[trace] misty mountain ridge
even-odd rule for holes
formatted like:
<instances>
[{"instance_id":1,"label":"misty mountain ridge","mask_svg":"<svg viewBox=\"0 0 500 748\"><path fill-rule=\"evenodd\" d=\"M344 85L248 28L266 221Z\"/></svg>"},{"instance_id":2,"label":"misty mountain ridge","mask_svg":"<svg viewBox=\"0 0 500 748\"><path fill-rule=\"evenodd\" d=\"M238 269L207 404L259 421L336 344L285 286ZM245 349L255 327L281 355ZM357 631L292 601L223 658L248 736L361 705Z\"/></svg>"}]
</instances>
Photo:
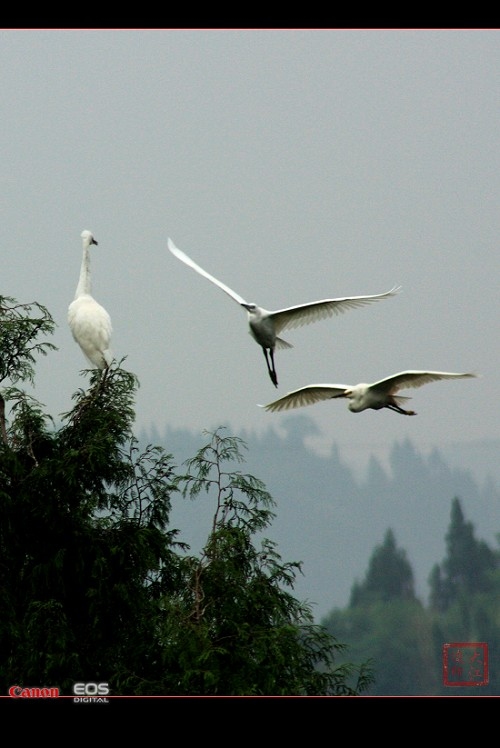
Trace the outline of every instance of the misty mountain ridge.
<instances>
[{"instance_id":1,"label":"misty mountain ridge","mask_svg":"<svg viewBox=\"0 0 500 748\"><path fill-rule=\"evenodd\" d=\"M281 436L271 427L262 435L225 430L225 434L239 437L247 446L244 463L224 466L228 472L250 473L261 480L275 501L275 519L264 535L274 542L283 561L301 561L303 574L298 575L293 591L295 597L310 603L317 622L334 608L344 608L348 603L353 582L364 578L373 549L382 543L386 528L392 528L398 546L405 550L415 576L416 593L423 603L427 603L429 575L434 565L442 562L446 552L445 536L449 527L452 498L459 497L466 521L472 522L476 537L482 539L494 550L498 547L497 536L500 532L500 495L498 473L499 440L474 444L458 443L443 450L433 449L427 456L419 453L408 438L394 443L387 457L387 466L372 454L363 470L358 470L341 457L340 446L333 444L329 455L319 454L307 442L311 434L317 433L317 426L306 416L298 415L287 418L285 435ZM194 554L200 550L210 530L215 504L212 498L203 494L193 501L174 495L172 501L171 526L180 529L179 540L189 543ZM162 435L153 427L150 434L144 430L138 436L141 445L158 444L171 454L178 471L184 461L209 442L209 436L166 426Z\"/></svg>"}]
</instances>

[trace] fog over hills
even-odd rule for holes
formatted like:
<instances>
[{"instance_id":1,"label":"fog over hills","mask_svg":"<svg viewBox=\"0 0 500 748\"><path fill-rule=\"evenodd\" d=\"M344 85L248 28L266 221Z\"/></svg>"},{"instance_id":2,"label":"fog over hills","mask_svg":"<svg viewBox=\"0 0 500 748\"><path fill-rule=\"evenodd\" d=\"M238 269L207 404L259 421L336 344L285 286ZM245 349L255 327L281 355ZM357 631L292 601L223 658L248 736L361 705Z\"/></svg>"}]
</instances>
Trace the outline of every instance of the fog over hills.
<instances>
[{"instance_id":1,"label":"fog over hills","mask_svg":"<svg viewBox=\"0 0 500 748\"><path fill-rule=\"evenodd\" d=\"M289 417L286 435L280 435L271 429L263 435L238 434L224 428L223 435L240 437L249 449L243 449L245 463L225 466L230 471L236 470L254 475L262 481L276 502L275 519L264 535L274 541L283 561L302 561L303 575L298 576L293 592L296 598L310 602L317 622L335 607L346 607L354 580L364 578L373 549L381 544L387 527L393 529L398 546L405 549L415 575L417 594L425 604L428 594L427 580L433 566L443 560L446 552L445 536L449 525L452 498L459 497L466 521L472 521L476 537L485 540L493 549L498 547L496 536L500 531L500 495L498 473L498 443L467 444L458 442L454 448L448 446L445 453L435 448L427 455L417 452L409 439L394 443L385 463L372 455L361 470L346 460L338 446L333 444L329 455L318 455L306 442L318 429L307 416L298 415ZM171 525L180 529L179 539L189 543L196 554L210 530L215 503L203 493L194 502L174 495ZM210 436L167 427L163 434L141 432L140 443L160 444L171 454L177 466L210 441Z\"/></svg>"}]
</instances>

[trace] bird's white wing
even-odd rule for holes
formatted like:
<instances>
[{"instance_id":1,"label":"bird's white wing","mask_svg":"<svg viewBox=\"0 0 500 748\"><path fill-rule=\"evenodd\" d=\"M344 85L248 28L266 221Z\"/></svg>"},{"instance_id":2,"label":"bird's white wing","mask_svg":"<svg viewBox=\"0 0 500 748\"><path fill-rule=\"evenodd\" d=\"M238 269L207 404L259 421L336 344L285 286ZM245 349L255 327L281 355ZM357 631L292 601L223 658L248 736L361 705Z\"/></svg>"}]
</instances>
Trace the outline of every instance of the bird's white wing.
<instances>
[{"instance_id":1,"label":"bird's white wing","mask_svg":"<svg viewBox=\"0 0 500 748\"><path fill-rule=\"evenodd\" d=\"M357 296L320 300L275 311L270 314L274 322L277 335L284 330L302 326L354 309L361 307L372 302L391 297L400 292L401 287L394 287L389 291L381 294L361 296Z\"/></svg>"},{"instance_id":2,"label":"bird's white wing","mask_svg":"<svg viewBox=\"0 0 500 748\"><path fill-rule=\"evenodd\" d=\"M79 344L83 352L89 361L100 368L111 365L113 358L110 348L110 344L112 332L112 326L110 316L106 309L88 294L84 294L72 302L68 309L68 323L75 341Z\"/></svg>"},{"instance_id":3,"label":"bird's white wing","mask_svg":"<svg viewBox=\"0 0 500 748\"><path fill-rule=\"evenodd\" d=\"M410 370L408 371L400 372L377 382L371 385L372 390L380 390L393 393L405 388L417 388L431 382L448 379L469 378L478 376L473 373L460 373L433 371Z\"/></svg>"},{"instance_id":4,"label":"bird's white wing","mask_svg":"<svg viewBox=\"0 0 500 748\"><path fill-rule=\"evenodd\" d=\"M202 268L190 258L182 251L176 247L170 238L168 238L168 247L171 253L187 265L219 287L239 304L246 304L247 302L238 294L222 282L217 279Z\"/></svg>"},{"instance_id":5,"label":"bird's white wing","mask_svg":"<svg viewBox=\"0 0 500 748\"><path fill-rule=\"evenodd\" d=\"M290 392L278 399L266 405L258 405L268 411L273 412L281 411L310 405L317 402L343 395L346 390L350 388L349 385L335 384L313 384Z\"/></svg>"}]
</instances>

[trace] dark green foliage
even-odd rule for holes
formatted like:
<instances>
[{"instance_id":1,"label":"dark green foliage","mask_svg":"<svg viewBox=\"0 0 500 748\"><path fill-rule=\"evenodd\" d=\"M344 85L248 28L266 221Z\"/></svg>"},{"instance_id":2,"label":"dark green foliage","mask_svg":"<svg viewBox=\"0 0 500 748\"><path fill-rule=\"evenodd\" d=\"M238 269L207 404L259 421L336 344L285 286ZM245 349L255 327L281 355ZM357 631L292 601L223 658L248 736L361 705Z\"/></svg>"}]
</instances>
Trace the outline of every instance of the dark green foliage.
<instances>
[{"instance_id":1,"label":"dark green foliage","mask_svg":"<svg viewBox=\"0 0 500 748\"><path fill-rule=\"evenodd\" d=\"M290 594L301 564L282 562L274 543L260 535L272 523L274 502L262 483L253 476L225 468L228 463L241 463L244 443L236 437L223 437L219 430L210 435L209 443L187 462L187 473L176 476L171 454L151 445L140 451L132 431L136 377L117 364L104 372L86 371L90 384L73 395L74 404L57 431L39 403L16 385L24 381L33 382L35 354L44 354L52 347L36 338L53 330L49 313L39 305L19 305L12 299L0 298L0 377L0 563L0 693L12 685L59 687L64 694L71 694L74 681L108 681L113 695L340 695L361 693L370 683L369 667L335 663L344 647L322 627L314 625L310 609ZM213 521L200 557L192 556L169 524L172 498L183 500L182 496L213 502ZM34 320L29 316L33 308L42 315Z\"/></svg>"},{"instance_id":2,"label":"dark green foliage","mask_svg":"<svg viewBox=\"0 0 500 748\"><path fill-rule=\"evenodd\" d=\"M200 558L186 557L184 561L185 582L181 594L173 605L170 599L167 637L180 637L174 650L183 652L182 661L169 663L169 670L177 666L180 692L188 694L275 695L354 694L364 689L369 681L368 667L357 669L349 665L335 667L333 655L344 648L321 627L313 624L312 614L308 607L299 603L287 590L292 588L300 564L282 562L274 544L264 537L257 548L252 542L252 536L268 527L273 517L274 502L260 481L249 475L224 470L225 462L241 461L242 441L234 437L221 437L220 429L212 435L211 442L187 462L188 474L176 478L184 494L194 498L202 492L212 495L215 506L212 529ZM354 678L354 687L348 687L346 681Z\"/></svg>"},{"instance_id":3,"label":"dark green foliage","mask_svg":"<svg viewBox=\"0 0 500 748\"><path fill-rule=\"evenodd\" d=\"M435 565L429 578L430 592L430 606L434 627L434 643L436 658L440 652L444 642L483 642L488 644L490 664L490 684L481 688L481 695L498 695L500 691L500 594L500 555L498 551L494 551L483 541L476 539L472 523L465 520L460 501L456 496L452 501L449 527L446 536L447 554L441 565ZM443 695L477 695L478 689L474 687L451 688L442 686L439 692Z\"/></svg>"},{"instance_id":4,"label":"dark green foliage","mask_svg":"<svg viewBox=\"0 0 500 748\"><path fill-rule=\"evenodd\" d=\"M386 532L383 544L375 549L370 560L368 570L364 582L353 586L351 594L350 606L354 607L372 600L381 600L385 602L401 599L415 599L413 572L411 566L406 557L406 551L397 548L393 531L389 528Z\"/></svg>"},{"instance_id":5,"label":"dark green foliage","mask_svg":"<svg viewBox=\"0 0 500 748\"><path fill-rule=\"evenodd\" d=\"M160 570L176 566L172 561L174 533L166 532L172 490L170 459L168 455L148 453L137 456L133 437L128 430L133 378L117 367L102 382L94 372L89 393L79 392L74 410L64 418L68 423L57 433L46 431L37 406L25 400L15 411L12 426L6 429L9 438L0 455L4 482L0 543L2 555L2 608L0 644L0 674L2 683L31 682L56 685L68 693L76 679L111 680L118 684L124 668L122 661L138 676L147 672L157 636L158 600L166 587Z\"/></svg>"},{"instance_id":6,"label":"dark green foliage","mask_svg":"<svg viewBox=\"0 0 500 748\"><path fill-rule=\"evenodd\" d=\"M438 610L445 611L463 596L489 591L491 584L490 576L497 566L495 555L485 542L476 540L472 523L465 521L459 499L454 497L452 504L450 526L446 537L447 555L440 568L434 569L429 581L431 586L431 605Z\"/></svg>"},{"instance_id":7,"label":"dark green foliage","mask_svg":"<svg viewBox=\"0 0 500 748\"><path fill-rule=\"evenodd\" d=\"M394 599L387 601L372 599L371 602L340 610L335 610L324 619L323 623L329 631L335 631L338 638L350 641L350 654L354 659L371 657L374 679L367 692L371 696L405 696L419 694L431 695L439 682L441 659L434 656L431 622L422 604L416 599Z\"/></svg>"},{"instance_id":8,"label":"dark green foliage","mask_svg":"<svg viewBox=\"0 0 500 748\"><path fill-rule=\"evenodd\" d=\"M374 681L369 688L369 695L409 695L431 687L435 680L436 670L433 655L430 624L427 620L425 610L415 596L412 570L403 549L398 549L393 531L387 529L383 544L375 548L370 559L368 569L364 581L353 585L349 607L344 611L333 611L323 622L327 629L350 641L355 658L373 658Z\"/></svg>"},{"instance_id":9,"label":"dark green foliage","mask_svg":"<svg viewBox=\"0 0 500 748\"><path fill-rule=\"evenodd\" d=\"M51 342L38 340L40 335L52 334L55 328L55 324L46 308L37 302L20 304L13 298L0 295L0 385L7 381L14 385L19 381L34 382L34 365L37 355L47 355L49 351L57 349Z\"/></svg>"},{"instance_id":10,"label":"dark green foliage","mask_svg":"<svg viewBox=\"0 0 500 748\"><path fill-rule=\"evenodd\" d=\"M483 542L475 540L473 525L465 521L459 500L455 498L452 502L450 526L446 535L448 553L442 565L434 565L429 580L431 591L430 604L427 610L414 595L411 568L403 551L397 549L392 531L387 530L383 544L374 550L364 582L353 585L350 606L344 610L335 610L322 621L327 629L342 639L349 640L353 659L373 658L374 682L370 685L368 694L378 696L403 695L445 696L496 695L500 693L499 667L500 663L500 556ZM489 684L479 687L445 686L443 680L443 644L455 642L485 642L488 646L490 663Z\"/></svg>"}]
</instances>

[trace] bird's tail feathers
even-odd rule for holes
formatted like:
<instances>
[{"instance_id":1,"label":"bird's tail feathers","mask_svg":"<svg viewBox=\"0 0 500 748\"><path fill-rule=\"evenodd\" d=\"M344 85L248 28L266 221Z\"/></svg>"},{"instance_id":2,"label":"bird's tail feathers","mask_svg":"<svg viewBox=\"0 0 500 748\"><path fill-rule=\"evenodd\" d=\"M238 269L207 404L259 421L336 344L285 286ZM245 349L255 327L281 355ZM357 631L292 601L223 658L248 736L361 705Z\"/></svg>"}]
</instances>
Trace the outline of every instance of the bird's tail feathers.
<instances>
[{"instance_id":1,"label":"bird's tail feathers","mask_svg":"<svg viewBox=\"0 0 500 748\"><path fill-rule=\"evenodd\" d=\"M392 396L397 405L402 406L408 401L412 399L412 398L408 396L394 395Z\"/></svg>"},{"instance_id":2,"label":"bird's tail feathers","mask_svg":"<svg viewBox=\"0 0 500 748\"><path fill-rule=\"evenodd\" d=\"M293 345L282 339L283 338L276 337L275 343L275 347L278 349L288 349L293 348Z\"/></svg>"},{"instance_id":3,"label":"bird's tail feathers","mask_svg":"<svg viewBox=\"0 0 500 748\"><path fill-rule=\"evenodd\" d=\"M102 352L102 354L105 362L108 367L113 363L114 359L112 352L108 349Z\"/></svg>"}]
</instances>

